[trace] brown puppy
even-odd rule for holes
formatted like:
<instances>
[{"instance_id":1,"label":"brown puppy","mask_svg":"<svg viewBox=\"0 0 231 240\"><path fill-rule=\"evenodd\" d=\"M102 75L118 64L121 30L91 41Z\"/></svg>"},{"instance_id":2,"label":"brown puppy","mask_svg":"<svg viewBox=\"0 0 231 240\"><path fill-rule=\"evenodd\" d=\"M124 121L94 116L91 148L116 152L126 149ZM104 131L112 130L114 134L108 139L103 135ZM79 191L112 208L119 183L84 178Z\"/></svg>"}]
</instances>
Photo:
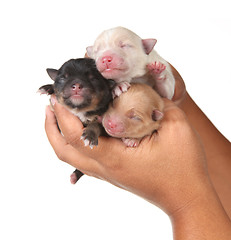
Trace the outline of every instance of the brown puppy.
<instances>
[{"instance_id":1,"label":"brown puppy","mask_svg":"<svg viewBox=\"0 0 231 240\"><path fill-rule=\"evenodd\" d=\"M163 113L164 103L161 97L149 86L145 84L133 83L127 92L122 93L120 96L114 99L113 103L111 103L109 108L103 116L102 122L103 126L108 134L113 137L121 138L126 145L130 147L137 147L139 143L144 136L151 135L154 131L158 129L160 125L160 121L163 117Z\"/></svg>"},{"instance_id":2,"label":"brown puppy","mask_svg":"<svg viewBox=\"0 0 231 240\"><path fill-rule=\"evenodd\" d=\"M120 96L114 99L106 113L103 114L102 121L103 127L110 136L122 139L126 146L131 147L137 147L144 136L151 135L154 131L158 129L160 125L160 121L163 117L163 112L164 104L162 98L149 86L145 84L137 83L133 83L130 87L127 92L122 93ZM79 173L80 172L76 171L71 175L71 182L75 183Z\"/></svg>"}]
</instances>

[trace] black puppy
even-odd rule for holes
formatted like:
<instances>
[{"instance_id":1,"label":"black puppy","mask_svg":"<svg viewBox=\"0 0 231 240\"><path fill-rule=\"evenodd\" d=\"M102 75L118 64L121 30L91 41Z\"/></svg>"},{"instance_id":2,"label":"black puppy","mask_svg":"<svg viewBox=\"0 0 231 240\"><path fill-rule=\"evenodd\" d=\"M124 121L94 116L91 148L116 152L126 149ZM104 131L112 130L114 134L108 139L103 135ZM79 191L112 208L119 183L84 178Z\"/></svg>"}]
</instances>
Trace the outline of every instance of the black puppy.
<instances>
[{"instance_id":1,"label":"black puppy","mask_svg":"<svg viewBox=\"0 0 231 240\"><path fill-rule=\"evenodd\" d=\"M64 106L75 115L79 117L85 127L81 139L83 139L85 146L89 145L91 147L98 145L98 138L103 132L103 127L97 118L107 111L109 104L112 100L112 90L114 86L114 80L109 80L104 78L97 69L93 59L83 58L72 59L64 63L59 70L53 69L47 69L48 74L55 83L46 85L39 88L39 92L42 94L46 93L47 95L55 94L58 102ZM75 184L83 174L77 168L71 176L71 182Z\"/></svg>"}]
</instances>

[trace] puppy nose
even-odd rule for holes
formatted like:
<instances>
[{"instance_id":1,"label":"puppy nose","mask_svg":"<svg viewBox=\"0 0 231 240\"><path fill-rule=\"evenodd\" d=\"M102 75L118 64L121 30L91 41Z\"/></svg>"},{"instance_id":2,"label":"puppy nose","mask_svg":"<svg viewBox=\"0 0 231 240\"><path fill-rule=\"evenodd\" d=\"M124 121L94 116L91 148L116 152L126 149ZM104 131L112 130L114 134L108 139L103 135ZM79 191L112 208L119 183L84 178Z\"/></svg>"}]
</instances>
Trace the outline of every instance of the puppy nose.
<instances>
[{"instance_id":1,"label":"puppy nose","mask_svg":"<svg viewBox=\"0 0 231 240\"><path fill-rule=\"evenodd\" d=\"M111 63L113 59L111 56L104 56L102 59L102 63Z\"/></svg>"},{"instance_id":2,"label":"puppy nose","mask_svg":"<svg viewBox=\"0 0 231 240\"><path fill-rule=\"evenodd\" d=\"M117 128L117 124L116 121L114 121L110 119L108 121L108 126L112 129L113 129Z\"/></svg>"},{"instance_id":3,"label":"puppy nose","mask_svg":"<svg viewBox=\"0 0 231 240\"><path fill-rule=\"evenodd\" d=\"M82 88L81 84L75 83L77 84L73 84L71 87L72 94L78 94L79 92Z\"/></svg>"}]
</instances>

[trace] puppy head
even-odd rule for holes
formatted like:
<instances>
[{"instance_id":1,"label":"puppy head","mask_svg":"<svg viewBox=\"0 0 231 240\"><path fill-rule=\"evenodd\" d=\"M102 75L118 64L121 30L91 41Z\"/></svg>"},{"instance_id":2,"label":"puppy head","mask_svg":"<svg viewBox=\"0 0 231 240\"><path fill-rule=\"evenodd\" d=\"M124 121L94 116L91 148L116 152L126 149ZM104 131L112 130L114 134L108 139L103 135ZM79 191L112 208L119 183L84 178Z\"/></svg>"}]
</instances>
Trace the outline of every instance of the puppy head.
<instances>
[{"instance_id":1,"label":"puppy head","mask_svg":"<svg viewBox=\"0 0 231 240\"><path fill-rule=\"evenodd\" d=\"M164 106L163 101L159 95L150 87L144 84L140 84L132 84L128 91L123 93L117 98L115 98L113 102L110 106L107 112L104 114L102 123L105 129L108 134L114 137L121 138L141 138L148 135L152 135L153 131L158 129L160 125L160 121L163 116L163 108Z\"/></svg>"},{"instance_id":2,"label":"puppy head","mask_svg":"<svg viewBox=\"0 0 231 240\"><path fill-rule=\"evenodd\" d=\"M142 39L137 35L131 31L125 28L121 27L111 29L107 30L100 34L96 40L93 46L88 47L87 50L88 56L96 60L97 68L105 78L109 79L111 78L117 82L126 81L130 82L132 78L136 77L140 77L146 73L146 66L148 59L147 55L151 52L156 43L155 39Z\"/></svg>"},{"instance_id":3,"label":"puppy head","mask_svg":"<svg viewBox=\"0 0 231 240\"><path fill-rule=\"evenodd\" d=\"M59 70L53 69L47 69L48 74L54 82L54 84L42 86L40 89L40 91L50 94L54 93L60 103L64 105L71 110L76 112L81 111L90 111L95 110L103 104L108 104L112 98L111 94L111 90L113 86L112 82L106 79L100 74L95 65L95 61L92 59L71 59L62 65L62 66Z\"/></svg>"}]
</instances>

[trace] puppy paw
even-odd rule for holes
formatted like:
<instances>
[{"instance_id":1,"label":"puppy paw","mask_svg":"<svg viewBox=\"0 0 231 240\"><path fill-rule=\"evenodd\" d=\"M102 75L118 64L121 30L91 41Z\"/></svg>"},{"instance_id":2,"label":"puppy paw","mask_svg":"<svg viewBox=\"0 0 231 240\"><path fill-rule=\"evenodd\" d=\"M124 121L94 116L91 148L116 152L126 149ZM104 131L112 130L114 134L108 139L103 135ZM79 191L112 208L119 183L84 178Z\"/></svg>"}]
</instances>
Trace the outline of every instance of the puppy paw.
<instances>
[{"instance_id":1,"label":"puppy paw","mask_svg":"<svg viewBox=\"0 0 231 240\"><path fill-rule=\"evenodd\" d=\"M70 176L70 180L71 184L75 184L77 181L77 177L75 173L73 172Z\"/></svg>"},{"instance_id":2,"label":"puppy paw","mask_svg":"<svg viewBox=\"0 0 231 240\"><path fill-rule=\"evenodd\" d=\"M112 92L113 98L114 99L116 97L120 96L122 93L127 91L130 87L130 83L126 82L120 82L122 83L118 83L115 87Z\"/></svg>"},{"instance_id":3,"label":"puppy paw","mask_svg":"<svg viewBox=\"0 0 231 240\"><path fill-rule=\"evenodd\" d=\"M138 139L122 138L122 140L127 147L138 147L138 146L140 142L140 140Z\"/></svg>"},{"instance_id":4,"label":"puppy paw","mask_svg":"<svg viewBox=\"0 0 231 240\"><path fill-rule=\"evenodd\" d=\"M89 146L92 150L93 147L98 145L98 138L96 134L93 130L85 128L82 135L80 139L83 140L85 146Z\"/></svg>"},{"instance_id":5,"label":"puppy paw","mask_svg":"<svg viewBox=\"0 0 231 240\"><path fill-rule=\"evenodd\" d=\"M39 88L37 92L38 93L41 95L43 94L52 95L54 93L54 89L52 84L46 84L48 85L44 85Z\"/></svg>"},{"instance_id":6,"label":"puppy paw","mask_svg":"<svg viewBox=\"0 0 231 240\"><path fill-rule=\"evenodd\" d=\"M166 68L166 66L160 62L156 62L156 61L153 63L151 63L147 65L147 67L151 74L156 75L160 75Z\"/></svg>"}]
</instances>

